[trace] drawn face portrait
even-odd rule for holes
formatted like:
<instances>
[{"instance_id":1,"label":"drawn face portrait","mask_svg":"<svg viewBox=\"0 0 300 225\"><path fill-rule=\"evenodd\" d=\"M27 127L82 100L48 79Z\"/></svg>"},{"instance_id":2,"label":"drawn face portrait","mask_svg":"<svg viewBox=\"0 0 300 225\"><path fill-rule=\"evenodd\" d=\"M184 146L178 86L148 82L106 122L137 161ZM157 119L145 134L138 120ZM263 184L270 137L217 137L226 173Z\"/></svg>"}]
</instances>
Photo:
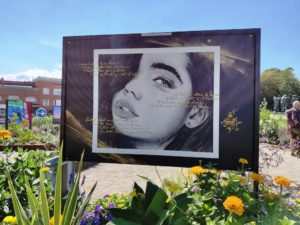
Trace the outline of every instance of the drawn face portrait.
<instances>
[{"instance_id":1,"label":"drawn face portrait","mask_svg":"<svg viewBox=\"0 0 300 225\"><path fill-rule=\"evenodd\" d=\"M114 95L112 105L112 112L114 125L118 132L129 137L139 139L144 141L161 143L169 139L185 124L187 116L190 110L188 106L192 95L192 83L187 68L189 61L188 56L184 53L149 54L151 53L142 56L136 76L129 82L125 86L125 87Z\"/></svg>"}]
</instances>

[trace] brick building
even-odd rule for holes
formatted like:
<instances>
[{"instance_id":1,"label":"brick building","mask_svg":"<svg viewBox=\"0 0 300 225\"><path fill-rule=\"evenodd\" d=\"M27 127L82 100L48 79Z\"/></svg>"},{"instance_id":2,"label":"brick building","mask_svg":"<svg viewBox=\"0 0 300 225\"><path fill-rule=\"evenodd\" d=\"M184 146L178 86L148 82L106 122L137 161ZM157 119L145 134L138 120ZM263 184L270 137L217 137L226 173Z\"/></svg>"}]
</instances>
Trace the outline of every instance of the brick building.
<instances>
[{"instance_id":1,"label":"brick building","mask_svg":"<svg viewBox=\"0 0 300 225\"><path fill-rule=\"evenodd\" d=\"M0 79L0 104L5 104L7 99L10 100L20 100L32 103L34 108L41 107L45 108L51 114L53 110L53 106L61 106L61 79L53 78L39 77L32 80L32 82L23 81L11 81Z\"/></svg>"}]
</instances>

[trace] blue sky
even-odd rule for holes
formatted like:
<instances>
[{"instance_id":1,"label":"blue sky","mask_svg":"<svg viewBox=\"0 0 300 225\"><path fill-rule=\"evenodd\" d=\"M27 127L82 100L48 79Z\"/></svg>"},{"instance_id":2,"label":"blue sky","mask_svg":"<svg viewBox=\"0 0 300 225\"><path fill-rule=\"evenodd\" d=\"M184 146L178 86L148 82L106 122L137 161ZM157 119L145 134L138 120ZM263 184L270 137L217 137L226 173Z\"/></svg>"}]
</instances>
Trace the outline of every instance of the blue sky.
<instances>
[{"instance_id":1,"label":"blue sky","mask_svg":"<svg viewBox=\"0 0 300 225\"><path fill-rule=\"evenodd\" d=\"M0 0L0 76L6 79L29 80L38 76L60 77L62 60L62 36L110 34L131 33L176 31L205 30L251 28L262 28L261 49L261 71L273 67L283 69L291 66L299 79L300 77L300 0L294 0L163 0L139 1L133 0L23 0Z\"/></svg>"}]
</instances>

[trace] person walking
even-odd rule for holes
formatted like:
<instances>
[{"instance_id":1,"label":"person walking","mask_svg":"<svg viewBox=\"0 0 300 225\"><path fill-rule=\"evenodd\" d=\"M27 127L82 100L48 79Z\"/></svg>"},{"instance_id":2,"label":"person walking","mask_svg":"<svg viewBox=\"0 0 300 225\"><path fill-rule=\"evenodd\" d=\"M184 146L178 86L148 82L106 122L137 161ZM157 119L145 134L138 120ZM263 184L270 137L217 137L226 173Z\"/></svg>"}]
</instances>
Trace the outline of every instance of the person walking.
<instances>
[{"instance_id":1,"label":"person walking","mask_svg":"<svg viewBox=\"0 0 300 225\"><path fill-rule=\"evenodd\" d=\"M294 101L291 108L285 111L287 118L288 133L290 137L290 145L291 155L294 156L295 154L295 144L297 140L298 137L300 137L300 102L298 101Z\"/></svg>"}]
</instances>

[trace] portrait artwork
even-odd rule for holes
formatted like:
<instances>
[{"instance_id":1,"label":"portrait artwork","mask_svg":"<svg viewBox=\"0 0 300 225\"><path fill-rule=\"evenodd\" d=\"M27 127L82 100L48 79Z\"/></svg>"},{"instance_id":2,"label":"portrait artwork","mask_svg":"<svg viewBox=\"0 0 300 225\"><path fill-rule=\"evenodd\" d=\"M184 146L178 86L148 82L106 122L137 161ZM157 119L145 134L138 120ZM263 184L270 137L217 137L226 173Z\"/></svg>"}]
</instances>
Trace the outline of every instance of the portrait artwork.
<instances>
[{"instance_id":1,"label":"portrait artwork","mask_svg":"<svg viewBox=\"0 0 300 225\"><path fill-rule=\"evenodd\" d=\"M243 30L203 31L108 35L64 37L62 112L62 128L61 139L64 143L64 160L78 160L82 151L85 150L85 161L158 165L183 166L212 163L221 169L235 169L236 165L231 163L241 157L249 159L249 167L255 169L258 164L258 121L259 99L258 94L260 29L245 29Z\"/></svg>"},{"instance_id":2,"label":"portrait artwork","mask_svg":"<svg viewBox=\"0 0 300 225\"><path fill-rule=\"evenodd\" d=\"M93 152L100 153L139 154L202 157L218 157L218 118L213 119L213 113L219 115L218 109L220 56L219 45L209 47L146 48L105 50L99 49L94 50L94 110L99 109L94 114L93 120L99 123L94 123L93 136Z\"/></svg>"}]
</instances>

